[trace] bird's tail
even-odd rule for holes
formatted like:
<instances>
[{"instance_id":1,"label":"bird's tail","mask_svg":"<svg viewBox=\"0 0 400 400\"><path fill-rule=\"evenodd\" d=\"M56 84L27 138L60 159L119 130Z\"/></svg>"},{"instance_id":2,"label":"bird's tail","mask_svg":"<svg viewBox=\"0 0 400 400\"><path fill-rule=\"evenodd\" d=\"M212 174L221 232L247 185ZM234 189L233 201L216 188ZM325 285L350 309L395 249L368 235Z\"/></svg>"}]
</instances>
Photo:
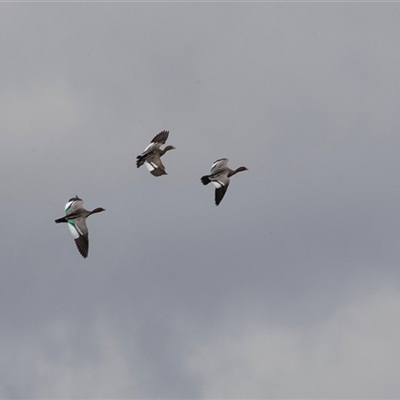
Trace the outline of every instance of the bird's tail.
<instances>
[{"instance_id":1,"label":"bird's tail","mask_svg":"<svg viewBox=\"0 0 400 400\"><path fill-rule=\"evenodd\" d=\"M63 218L56 219L55 222L58 223L68 222L66 218L67 217L61 217Z\"/></svg>"},{"instance_id":2,"label":"bird's tail","mask_svg":"<svg viewBox=\"0 0 400 400\"><path fill-rule=\"evenodd\" d=\"M202 176L201 178L201 182L205 185L209 184L212 181L209 179L209 175L205 175L207 176Z\"/></svg>"}]
</instances>

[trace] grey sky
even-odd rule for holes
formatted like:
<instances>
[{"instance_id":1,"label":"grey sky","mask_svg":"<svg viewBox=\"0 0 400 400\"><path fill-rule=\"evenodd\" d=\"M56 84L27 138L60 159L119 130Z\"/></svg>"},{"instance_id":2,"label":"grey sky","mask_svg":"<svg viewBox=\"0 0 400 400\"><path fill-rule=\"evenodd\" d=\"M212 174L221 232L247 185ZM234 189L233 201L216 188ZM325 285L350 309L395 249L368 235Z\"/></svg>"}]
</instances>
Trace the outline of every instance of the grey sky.
<instances>
[{"instance_id":1,"label":"grey sky","mask_svg":"<svg viewBox=\"0 0 400 400\"><path fill-rule=\"evenodd\" d=\"M0 219L1 223L0 336L0 398L352 398L399 398L400 357L399 212L400 88L399 5L394 3L242 3L0 3L1 70L0 79ZM107 211L89 218L90 250L86 261L79 255L68 229L52 222L63 215L64 203L76 194L83 198L86 208L104 207ZM163 156L168 175L154 179L145 168L137 169L134 160L155 134L165 129L170 131L168 142L177 148ZM231 169L244 164L250 170L234 176L221 206L215 207L213 189L199 181L217 158L229 157Z\"/></svg>"}]
</instances>

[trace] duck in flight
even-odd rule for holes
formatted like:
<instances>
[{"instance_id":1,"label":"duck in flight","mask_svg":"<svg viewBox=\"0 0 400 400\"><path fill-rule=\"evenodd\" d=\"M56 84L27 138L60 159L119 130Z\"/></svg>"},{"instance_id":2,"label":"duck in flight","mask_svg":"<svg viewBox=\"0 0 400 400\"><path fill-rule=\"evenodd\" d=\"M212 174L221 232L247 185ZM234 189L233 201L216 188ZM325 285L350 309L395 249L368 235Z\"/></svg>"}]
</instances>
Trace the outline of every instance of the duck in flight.
<instances>
[{"instance_id":1,"label":"duck in flight","mask_svg":"<svg viewBox=\"0 0 400 400\"><path fill-rule=\"evenodd\" d=\"M210 171L210 175L206 175L201 177L201 181L205 186L211 182L215 187L215 204L218 206L222 200L228 188L230 181L230 177L234 175L239 172L244 171L249 169L243 166L239 167L235 170L230 169L227 165L229 160L226 158L221 158L223 159L216 160L213 164Z\"/></svg>"},{"instance_id":2,"label":"duck in flight","mask_svg":"<svg viewBox=\"0 0 400 400\"><path fill-rule=\"evenodd\" d=\"M165 167L162 162L161 158L166 152L170 150L175 149L175 147L170 145L165 147L164 149L161 149L161 146L166 143L170 131L162 131L153 138L151 142L140 155L137 156L136 164L138 168L144 164L145 164L148 169L153 176L157 176L166 175Z\"/></svg>"},{"instance_id":3,"label":"duck in flight","mask_svg":"<svg viewBox=\"0 0 400 400\"><path fill-rule=\"evenodd\" d=\"M77 247L81 255L85 258L88 256L89 243L88 236L88 229L86 223L86 218L95 213L105 211L105 209L98 207L91 211L86 210L83 206L83 200L76 196L69 200L65 206L65 211L66 215L63 217L55 220L56 223L67 223L71 233L75 241Z\"/></svg>"}]
</instances>

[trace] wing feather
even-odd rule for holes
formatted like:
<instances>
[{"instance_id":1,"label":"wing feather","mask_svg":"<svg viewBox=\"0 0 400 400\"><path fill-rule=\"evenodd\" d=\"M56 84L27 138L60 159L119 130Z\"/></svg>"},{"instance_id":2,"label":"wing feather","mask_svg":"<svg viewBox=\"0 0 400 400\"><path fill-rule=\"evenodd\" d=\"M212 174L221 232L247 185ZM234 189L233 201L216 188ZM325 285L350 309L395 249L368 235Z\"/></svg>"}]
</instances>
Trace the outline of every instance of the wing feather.
<instances>
[{"instance_id":1,"label":"wing feather","mask_svg":"<svg viewBox=\"0 0 400 400\"><path fill-rule=\"evenodd\" d=\"M80 217L73 220L68 220L68 225L71 233L75 241L77 247L81 255L86 258L88 254L89 243L88 236L88 231L86 223L86 219L84 217Z\"/></svg>"},{"instance_id":2,"label":"wing feather","mask_svg":"<svg viewBox=\"0 0 400 400\"><path fill-rule=\"evenodd\" d=\"M84 234L86 235L81 235L77 238L75 240L76 245L81 255L85 258L87 259L89 246L88 233Z\"/></svg>"},{"instance_id":3,"label":"wing feather","mask_svg":"<svg viewBox=\"0 0 400 400\"><path fill-rule=\"evenodd\" d=\"M218 171L218 170L223 169L227 167L227 164L229 160L226 158L221 158L223 159L216 160L211 167L211 171L210 169L211 174L212 174Z\"/></svg>"},{"instance_id":4,"label":"wing feather","mask_svg":"<svg viewBox=\"0 0 400 400\"><path fill-rule=\"evenodd\" d=\"M151 142L144 150L141 154L137 156L138 162L138 167L141 165L144 158L159 148L160 148L161 145L165 144L169 134L169 131L162 131L153 138Z\"/></svg>"},{"instance_id":5,"label":"wing feather","mask_svg":"<svg viewBox=\"0 0 400 400\"><path fill-rule=\"evenodd\" d=\"M145 164L148 169L153 176L159 176L166 175L165 167L162 162L160 156L156 153L150 157L146 160Z\"/></svg>"},{"instance_id":6,"label":"wing feather","mask_svg":"<svg viewBox=\"0 0 400 400\"><path fill-rule=\"evenodd\" d=\"M73 198L72 198L66 203L65 207L65 211L66 215L72 214L74 212L79 209L83 207L83 200L77 196Z\"/></svg>"},{"instance_id":7,"label":"wing feather","mask_svg":"<svg viewBox=\"0 0 400 400\"><path fill-rule=\"evenodd\" d=\"M215 204L218 206L224 197L229 185L229 181L228 184L220 187L215 190Z\"/></svg>"},{"instance_id":8,"label":"wing feather","mask_svg":"<svg viewBox=\"0 0 400 400\"><path fill-rule=\"evenodd\" d=\"M165 144L167 140L169 135L169 131L165 131L165 130L157 134L152 140L153 143L156 143Z\"/></svg>"}]
</instances>

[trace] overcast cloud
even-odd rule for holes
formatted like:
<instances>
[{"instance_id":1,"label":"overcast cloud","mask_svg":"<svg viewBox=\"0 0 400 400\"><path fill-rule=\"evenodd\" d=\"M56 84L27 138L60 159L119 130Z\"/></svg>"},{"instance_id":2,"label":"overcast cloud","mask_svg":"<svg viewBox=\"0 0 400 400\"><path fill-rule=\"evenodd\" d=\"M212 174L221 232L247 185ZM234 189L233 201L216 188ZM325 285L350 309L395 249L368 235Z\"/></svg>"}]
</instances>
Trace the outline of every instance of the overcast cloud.
<instances>
[{"instance_id":1,"label":"overcast cloud","mask_svg":"<svg viewBox=\"0 0 400 400\"><path fill-rule=\"evenodd\" d=\"M38 398L400 398L400 283L400 224L398 172L400 167L400 46L399 3L171 3L0 3L1 70L0 79L0 219L1 223L0 336L0 397L5 399ZM63 215L66 201L77 194L89 209L101 206L107 210L88 219L90 235L89 258L82 259L66 226L56 225L53 220ZM135 158L160 130L170 130L168 142L177 148L163 156L168 175L156 179L144 168L136 169ZM217 158L228 157L232 168L244 165L250 170L234 176L223 202L215 207L213 189L199 181Z\"/></svg>"}]
</instances>

